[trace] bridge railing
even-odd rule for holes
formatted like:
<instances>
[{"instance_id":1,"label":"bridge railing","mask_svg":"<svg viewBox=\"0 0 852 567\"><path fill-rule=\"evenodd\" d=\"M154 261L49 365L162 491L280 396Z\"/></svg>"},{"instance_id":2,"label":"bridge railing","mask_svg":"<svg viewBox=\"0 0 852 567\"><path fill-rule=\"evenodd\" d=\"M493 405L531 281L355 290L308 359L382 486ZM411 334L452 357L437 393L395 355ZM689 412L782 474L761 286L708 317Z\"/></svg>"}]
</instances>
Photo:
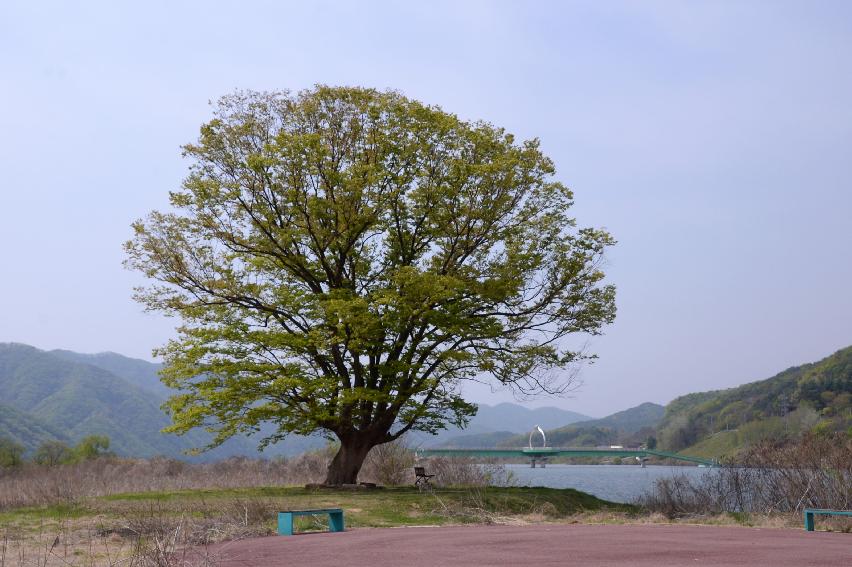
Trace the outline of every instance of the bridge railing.
<instances>
[{"instance_id":1,"label":"bridge railing","mask_svg":"<svg viewBox=\"0 0 852 567\"><path fill-rule=\"evenodd\" d=\"M568 457L655 457L683 461L708 466L715 466L717 462L710 459L664 451L635 448L598 448L586 447L564 448L548 447L530 448L526 447L517 449L497 449L493 448L469 449L417 449L417 454L423 456L455 456L501 458L509 458Z\"/></svg>"}]
</instances>

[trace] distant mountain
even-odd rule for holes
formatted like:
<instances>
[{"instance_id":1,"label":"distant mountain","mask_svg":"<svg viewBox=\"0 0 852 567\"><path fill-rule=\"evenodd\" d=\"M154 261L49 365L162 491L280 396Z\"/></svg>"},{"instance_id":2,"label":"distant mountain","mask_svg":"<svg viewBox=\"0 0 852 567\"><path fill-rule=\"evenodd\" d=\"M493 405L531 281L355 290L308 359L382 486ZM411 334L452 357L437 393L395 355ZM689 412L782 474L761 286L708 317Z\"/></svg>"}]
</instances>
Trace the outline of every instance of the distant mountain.
<instances>
[{"instance_id":1,"label":"distant mountain","mask_svg":"<svg viewBox=\"0 0 852 567\"><path fill-rule=\"evenodd\" d=\"M584 446L608 444L638 444L655 435L661 448L714 457L729 455L757 440L798 435L806 431L852 431L852 346L815 363L791 368L771 378L726 390L695 393L677 398L665 407L648 403L598 419L552 407L531 409L515 404L482 405L466 429L451 428L436 435L410 434L408 444L426 447L513 447L526 445L529 431L538 424L546 430L550 446ZM194 431L182 437L159 433L170 421L159 406L172 392L159 381L160 365L112 353L84 354L61 350L47 352L25 345L0 343L0 437L8 437L32 450L46 440L56 439L72 443L91 433L108 435L117 454L140 456L163 455L181 457L186 449L205 445L211 437L204 431ZM293 455L325 445L325 439L318 437L291 437L269 448L263 455ZM235 438L200 458L207 460L233 455L257 456L257 439Z\"/></svg>"},{"instance_id":2,"label":"distant mountain","mask_svg":"<svg viewBox=\"0 0 852 567\"><path fill-rule=\"evenodd\" d=\"M546 431L548 445L554 447L576 447L620 444L625 445L638 445L654 434L656 426L660 423L665 411L663 406L651 403L645 403L600 419L581 421ZM528 437L521 435L496 442L498 446L505 447L525 446L528 442Z\"/></svg>"},{"instance_id":3,"label":"distant mountain","mask_svg":"<svg viewBox=\"0 0 852 567\"><path fill-rule=\"evenodd\" d=\"M518 437L518 433L507 431L496 431L498 432L479 433L454 436L447 439L435 446L438 448L452 448L463 449L486 448L494 448L511 439Z\"/></svg>"},{"instance_id":4,"label":"distant mountain","mask_svg":"<svg viewBox=\"0 0 852 567\"><path fill-rule=\"evenodd\" d=\"M660 448L701 456L718 458L732 455L752 443L765 439L795 438L808 431L831 431L852 433L852 347L847 347L818 362L790 368L768 379L725 390L693 393L677 398L665 406L648 403L600 419L583 421L547 430L548 445L552 446L639 445L650 437L656 437ZM485 435L469 435L446 440L441 446L462 448L483 447L517 447L527 444L527 434L509 436L490 432Z\"/></svg>"},{"instance_id":5,"label":"distant mountain","mask_svg":"<svg viewBox=\"0 0 852 567\"><path fill-rule=\"evenodd\" d=\"M159 365L110 353L87 355L66 351L45 352L27 345L8 343L0 345L0 389L3 393L3 404L0 408L0 437L9 437L21 443L30 451L46 440L59 440L73 444L89 434L107 435L111 441L111 449L120 455L145 457L159 455L187 458L186 451L207 445L210 439L209 433L198 430L179 436L160 432L171 422L160 406L170 392L158 380ZM210 460L236 455L259 456L293 455L325 445L324 439L292 437L259 454L257 450L257 439L241 437L231 439L221 446L191 459Z\"/></svg>"},{"instance_id":6,"label":"distant mountain","mask_svg":"<svg viewBox=\"0 0 852 567\"><path fill-rule=\"evenodd\" d=\"M415 433L408 436L408 442L414 446L431 447L470 447L491 445L477 445L481 443L496 443L500 440L532 430L536 425L546 428L591 419L580 413L553 407L529 408L516 404L508 403L501 403L494 406L479 403L477 413L471 420L467 427L463 429L453 427L434 435Z\"/></svg>"},{"instance_id":7,"label":"distant mountain","mask_svg":"<svg viewBox=\"0 0 852 567\"><path fill-rule=\"evenodd\" d=\"M665 406L653 403L647 402L632 408L618 412L604 418L586 421L577 424L575 425L608 428L628 433L635 433L644 429L655 428L663 418L665 411Z\"/></svg>"},{"instance_id":8,"label":"distant mountain","mask_svg":"<svg viewBox=\"0 0 852 567\"><path fill-rule=\"evenodd\" d=\"M58 439L72 443L87 435L100 434L110 436L113 450L122 455L144 456L163 455L182 457L185 450L206 445L210 435L200 430L183 436L167 435L159 431L170 423L160 406L174 392L160 382L158 373L161 365L113 353L83 354L65 350L43 351L25 344L0 344L0 390L3 394L0 410L0 435L17 439L31 450L45 440ZM491 435L495 440L530 430L536 425L550 427L589 418L578 413L551 407L532 409L504 402L496 406L480 405L478 413L465 430L454 428L437 436L412 434L408 440L411 445L435 446L443 440L475 434ZM262 456L293 455L324 446L327 440L319 436L305 437L291 436L262 452ZM206 460L233 455L256 456L259 437L253 438L235 438L199 458ZM261 434L273 432L273 425L262 428Z\"/></svg>"},{"instance_id":9,"label":"distant mountain","mask_svg":"<svg viewBox=\"0 0 852 567\"><path fill-rule=\"evenodd\" d=\"M754 442L769 438L795 437L806 431L848 431L852 435L852 347L847 347L818 362L790 368L771 378L725 390L689 394L675 399L667 406L664 418L659 427L659 439L662 447L693 454L717 457L729 455Z\"/></svg>"},{"instance_id":10,"label":"distant mountain","mask_svg":"<svg viewBox=\"0 0 852 567\"><path fill-rule=\"evenodd\" d=\"M98 367L124 379L137 387L155 394L161 399L165 399L174 393L173 391L162 383L158 373L163 365L129 357L111 352L106 352L94 354L84 354L66 350L52 350L51 354L70 360Z\"/></svg>"},{"instance_id":11,"label":"distant mountain","mask_svg":"<svg viewBox=\"0 0 852 567\"><path fill-rule=\"evenodd\" d=\"M46 441L59 440L68 441L65 435L51 426L32 416L6 405L0 405L0 437L5 437L29 449L33 449Z\"/></svg>"},{"instance_id":12,"label":"distant mountain","mask_svg":"<svg viewBox=\"0 0 852 567\"><path fill-rule=\"evenodd\" d=\"M207 436L199 431L181 437L161 434L160 430L169 424L169 420L160 407L161 401L158 397L99 367L81 363L28 346L17 344L1 344L0 349L0 389L3 393L3 403L37 423L43 424L45 433L53 432L52 437L75 442L88 435L96 434L109 436L112 450L119 454L139 456L169 455L178 457L184 450L207 443ZM10 430L5 426L1 434L8 435ZM26 445L31 449L35 438Z\"/></svg>"},{"instance_id":13,"label":"distant mountain","mask_svg":"<svg viewBox=\"0 0 852 567\"><path fill-rule=\"evenodd\" d=\"M161 382L159 374L163 364L154 363L111 352L92 354L83 354L65 350L55 350L50 353L68 360L85 363L106 370L155 396L160 405L176 392ZM259 434L246 438L239 437L233 438L217 449L214 455L243 455L272 457L277 456L294 456L310 450L321 448L326 444L326 440L319 436L306 437L293 435L269 447L261 453L256 450L261 438L274 432L274 426L267 424L262 426ZM198 433L205 439L209 438L206 434Z\"/></svg>"},{"instance_id":14,"label":"distant mountain","mask_svg":"<svg viewBox=\"0 0 852 567\"><path fill-rule=\"evenodd\" d=\"M591 419L589 416L575 412L554 407L528 408L517 404L507 403L501 403L494 406L480 404L476 415L464 432L472 432L473 428L491 430L495 431L504 430L519 432L529 431L537 425L545 429Z\"/></svg>"}]
</instances>

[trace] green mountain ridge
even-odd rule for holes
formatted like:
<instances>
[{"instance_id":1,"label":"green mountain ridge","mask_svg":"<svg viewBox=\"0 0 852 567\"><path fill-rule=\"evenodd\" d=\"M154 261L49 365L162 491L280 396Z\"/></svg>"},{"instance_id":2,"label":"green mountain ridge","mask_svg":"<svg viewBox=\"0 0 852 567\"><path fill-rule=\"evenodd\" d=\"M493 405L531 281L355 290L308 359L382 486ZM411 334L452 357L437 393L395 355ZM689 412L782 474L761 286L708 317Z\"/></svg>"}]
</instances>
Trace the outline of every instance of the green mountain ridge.
<instances>
[{"instance_id":1,"label":"green mountain ridge","mask_svg":"<svg viewBox=\"0 0 852 567\"><path fill-rule=\"evenodd\" d=\"M68 442L68 438L64 434L40 420L28 414L6 405L0 405L0 436L4 437L27 448L34 448L47 441L58 440Z\"/></svg>"},{"instance_id":2,"label":"green mountain ridge","mask_svg":"<svg viewBox=\"0 0 852 567\"><path fill-rule=\"evenodd\" d=\"M588 420L546 430L548 444L554 447L611 445L638 446L653 437L659 441L659 448L697 456L720 458L733 455L743 448L764 439L794 438L806 432L818 431L844 431L852 436L852 347L846 347L819 361L789 368L770 378L723 390L693 393L678 397L665 406L648 403L596 420ZM506 448L524 446L528 441L526 435L510 435L503 431L457 437L439 445L446 448L502 447Z\"/></svg>"},{"instance_id":3,"label":"green mountain ridge","mask_svg":"<svg viewBox=\"0 0 852 567\"><path fill-rule=\"evenodd\" d=\"M664 415L665 408L658 404L647 402L600 419L583 421L546 431L548 445L555 447L576 447L610 445L638 445L654 434L655 429ZM524 445L529 441L520 435L503 441L499 445L504 447Z\"/></svg>"},{"instance_id":4,"label":"green mountain ridge","mask_svg":"<svg viewBox=\"0 0 852 567\"><path fill-rule=\"evenodd\" d=\"M162 365L109 352L84 354L66 350L43 351L27 345L12 343L0 344L0 388L4 393L2 402L8 410L0 415L0 437L14 438L32 452L42 441L56 439L73 444L86 435L97 434L110 436L113 450L122 455L144 456L161 455L185 458L185 450L206 445L211 437L203 431L194 431L183 436L167 435L159 431L170 423L160 406L174 392L160 382L158 372ZM581 414L551 407L531 409L513 404L482 405L467 430L452 428L434 436L413 437L407 441L413 445L426 445L472 432L491 433L503 427L512 428L511 436L537 423L560 424L589 418ZM309 437L291 436L259 453L257 447L260 436L274 433L274 426L268 425L255 437L235 437L220 447L194 458L208 460L235 455L260 456L294 455L324 446L327 441L319 435Z\"/></svg>"},{"instance_id":5,"label":"green mountain ridge","mask_svg":"<svg viewBox=\"0 0 852 567\"><path fill-rule=\"evenodd\" d=\"M665 407L648 402L632 408L618 412L600 419L588 419L557 427L550 427L546 424L541 424L545 430L549 446L556 447L609 445L614 444L638 444L645 441L649 435L653 435L655 427L663 417ZM525 446L528 442L528 431L523 433L504 431L459 436L438 445L443 448L513 448ZM531 430L535 423L525 428Z\"/></svg>"},{"instance_id":6,"label":"green mountain ridge","mask_svg":"<svg viewBox=\"0 0 852 567\"><path fill-rule=\"evenodd\" d=\"M159 380L158 371L162 368L162 364L132 358L113 352L104 352L93 354L86 354L65 350L49 350L50 354L61 357L65 359L98 367L124 379L137 387L155 394L163 400L170 396L173 392Z\"/></svg>"},{"instance_id":7,"label":"green mountain ridge","mask_svg":"<svg viewBox=\"0 0 852 567\"><path fill-rule=\"evenodd\" d=\"M79 362L98 367L116 375L156 397L159 406L175 392L160 381L159 373L162 364L132 358L113 352L105 352L93 354L86 354L65 350L54 350L49 353L70 361ZM257 449L261 437L274 433L274 427L266 424L258 435L251 437L234 437L212 452L203 454L202 458L207 459L225 456L238 455L273 457L278 456L291 456L325 446L326 440L319 436L304 437L293 435L259 453ZM205 445L211 437L206 434L196 430L193 439L195 447Z\"/></svg>"},{"instance_id":8,"label":"green mountain ridge","mask_svg":"<svg viewBox=\"0 0 852 567\"><path fill-rule=\"evenodd\" d=\"M496 448L511 439L518 437L518 433L510 431L494 431L496 432L475 433L455 436L445 440L435 445L436 448L471 449L486 448Z\"/></svg>"},{"instance_id":9,"label":"green mountain ridge","mask_svg":"<svg viewBox=\"0 0 852 567\"><path fill-rule=\"evenodd\" d=\"M160 407L161 399L99 367L66 360L36 348L18 344L1 344L0 349L0 388L3 392L3 403L37 423L44 424L45 433L52 433L53 438L74 443L89 435L107 435L111 440L113 450L122 455L149 456L160 455L179 456L192 447L204 445L207 441L206 435L194 432L182 437L160 434L161 430L169 424L168 418ZM33 449L34 438L24 445L29 449ZM8 435L9 427L3 427L3 434Z\"/></svg>"},{"instance_id":10,"label":"green mountain ridge","mask_svg":"<svg viewBox=\"0 0 852 567\"><path fill-rule=\"evenodd\" d=\"M600 419L581 422L574 425L589 427L589 426L596 427L608 428L629 433L635 433L642 430L655 427L663 417L665 412L665 407L656 403L646 402L626 410L620 411Z\"/></svg>"},{"instance_id":11,"label":"green mountain ridge","mask_svg":"<svg viewBox=\"0 0 852 567\"><path fill-rule=\"evenodd\" d=\"M527 408L514 404L482 405L467 429L452 428L435 436L412 436L408 443L415 446L468 448L525 446L529 430L538 424L546 429L549 446L638 445L655 435L661 448L706 457L724 457L760 439L789 437L815 430L852 432L852 347L847 347L818 362L793 367L767 379L724 390L694 393L676 398L664 407L649 402L599 419L556 408ZM206 445L210 434L196 430L184 436L165 435L159 431L170 423L160 406L172 392L159 381L160 365L113 353L83 354L60 350L46 352L27 345L0 342L0 437L7 437L33 451L42 441L57 440L73 444L88 434L109 435L113 449L120 455L185 457L185 450ZM257 438L235 438L198 458L206 461L234 455L257 456ZM266 450L262 456L293 455L325 445L323 437L290 437ZM272 425L261 433L272 433Z\"/></svg>"},{"instance_id":12,"label":"green mountain ridge","mask_svg":"<svg viewBox=\"0 0 852 567\"><path fill-rule=\"evenodd\" d=\"M477 412L465 429L451 427L434 435L419 433L407 435L408 443L415 446L436 448L441 447L467 448L496 446L498 442L529 431L537 425L548 428L591 419L590 417L579 413L554 407L529 408L512 403L501 403L496 405L478 404Z\"/></svg>"},{"instance_id":13,"label":"green mountain ridge","mask_svg":"<svg viewBox=\"0 0 852 567\"><path fill-rule=\"evenodd\" d=\"M451 427L434 435L413 433L407 436L407 443L417 446L433 446L439 443L473 434L496 435L495 439L514 435L540 422L545 428L590 419L587 415L552 407L529 408L509 403L502 403L496 405L480 404L476 415L466 429ZM49 352L65 359L97 366L114 374L155 395L162 401L174 393L159 380L158 372L163 365L127 357L111 352L92 354L83 354L65 350L55 350ZM297 454L324 446L327 441L319 436L305 437L291 436L264 451L265 456ZM271 434L274 430L270 424L262 427L260 436ZM251 454L258 443L249 439L251 445L241 450ZM502 435L498 434L500 429L509 429Z\"/></svg>"},{"instance_id":14,"label":"green mountain ridge","mask_svg":"<svg viewBox=\"0 0 852 567\"><path fill-rule=\"evenodd\" d=\"M679 397L667 405L665 415L658 429L659 444L664 448L702 456L722 457L732 455L743 447L763 439L794 437L808 431L848 431L852 436L852 347L847 347L817 362L789 368L770 378L724 390L696 393Z\"/></svg>"}]
</instances>

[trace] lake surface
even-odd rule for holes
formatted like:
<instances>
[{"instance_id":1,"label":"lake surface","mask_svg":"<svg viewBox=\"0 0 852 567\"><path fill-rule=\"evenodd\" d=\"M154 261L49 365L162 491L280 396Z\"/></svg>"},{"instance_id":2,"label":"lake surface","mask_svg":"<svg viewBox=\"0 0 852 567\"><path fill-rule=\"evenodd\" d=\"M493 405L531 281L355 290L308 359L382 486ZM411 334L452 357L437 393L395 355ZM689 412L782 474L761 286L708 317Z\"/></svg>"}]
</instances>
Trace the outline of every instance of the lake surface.
<instances>
[{"instance_id":1,"label":"lake surface","mask_svg":"<svg viewBox=\"0 0 852 567\"><path fill-rule=\"evenodd\" d=\"M709 468L686 466L648 466L644 468L633 465L580 465L548 464L546 468L532 468L528 465L516 464L506 464L506 470L510 471L516 486L531 486L557 488L571 488L594 495L600 498L616 502L632 502L648 490L652 489L657 479L684 474L693 479L700 479L713 469Z\"/></svg>"}]
</instances>

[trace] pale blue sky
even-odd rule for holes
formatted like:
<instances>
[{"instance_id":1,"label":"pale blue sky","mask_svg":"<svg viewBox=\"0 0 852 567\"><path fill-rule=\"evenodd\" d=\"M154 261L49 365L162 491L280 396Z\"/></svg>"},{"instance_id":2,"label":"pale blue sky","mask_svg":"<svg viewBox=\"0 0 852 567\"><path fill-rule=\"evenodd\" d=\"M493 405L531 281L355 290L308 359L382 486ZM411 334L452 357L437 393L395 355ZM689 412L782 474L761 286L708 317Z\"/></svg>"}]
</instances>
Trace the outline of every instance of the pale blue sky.
<instances>
[{"instance_id":1,"label":"pale blue sky","mask_svg":"<svg viewBox=\"0 0 852 567\"><path fill-rule=\"evenodd\" d=\"M178 186L187 168L178 146L193 140L210 111L207 101L236 89L300 89L319 83L388 87L469 118L486 119L524 138L537 137L558 166L559 178L575 190L579 225L606 226L620 242L609 256L609 279L619 287L617 322L589 345L601 360L581 373L585 386L570 399L537 401L598 416L646 401L664 402L686 392L726 387L769 376L793 364L814 360L852 342L852 4L841 2L250 2L3 2L0 7L0 340L88 352L110 350L145 358L170 336L174 322L142 313L129 296L139 277L122 269L122 246L133 220L166 204L167 192ZM472 389L473 399L493 403L507 398Z\"/></svg>"}]
</instances>

